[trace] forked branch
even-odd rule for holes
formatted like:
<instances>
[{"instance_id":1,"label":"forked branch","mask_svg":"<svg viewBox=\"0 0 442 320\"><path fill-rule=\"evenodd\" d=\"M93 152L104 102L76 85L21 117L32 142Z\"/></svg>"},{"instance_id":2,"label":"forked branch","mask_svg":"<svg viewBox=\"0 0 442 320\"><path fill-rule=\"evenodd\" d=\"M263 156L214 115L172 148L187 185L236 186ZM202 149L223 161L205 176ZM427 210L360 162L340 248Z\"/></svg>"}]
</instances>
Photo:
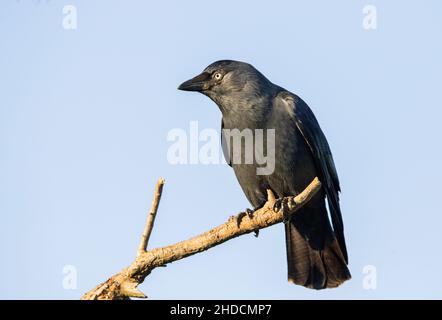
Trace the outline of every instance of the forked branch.
<instances>
[{"instance_id":1,"label":"forked branch","mask_svg":"<svg viewBox=\"0 0 442 320\"><path fill-rule=\"evenodd\" d=\"M145 298L146 297L137 287L150 273L153 269L209 249L236 237L256 231L273 225L282 222L284 218L283 210L274 210L276 199L272 192L268 189L268 199L263 207L255 211L253 215L241 214L231 217L227 222L199 235L184 241L168 246L145 251L152 230L162 191L164 180L160 179L157 184L155 191L153 203L144 230L136 259L132 264L99 285L82 296L81 300L102 299L123 299L131 297ZM298 195L284 198L283 202L286 207L286 212L290 217L312 198L321 187L321 183L317 177Z\"/></svg>"}]
</instances>

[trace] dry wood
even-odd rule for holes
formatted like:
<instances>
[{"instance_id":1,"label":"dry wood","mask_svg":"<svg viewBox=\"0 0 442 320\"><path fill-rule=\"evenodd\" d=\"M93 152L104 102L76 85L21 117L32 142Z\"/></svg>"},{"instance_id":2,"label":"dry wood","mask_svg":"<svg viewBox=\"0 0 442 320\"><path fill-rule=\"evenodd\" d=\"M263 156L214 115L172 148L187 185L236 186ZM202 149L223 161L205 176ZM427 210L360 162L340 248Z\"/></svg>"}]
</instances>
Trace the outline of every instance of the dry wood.
<instances>
[{"instance_id":1,"label":"dry wood","mask_svg":"<svg viewBox=\"0 0 442 320\"><path fill-rule=\"evenodd\" d=\"M150 237L154 224L155 219L158 209L159 204L161 197L163 188L165 181L162 177L157 182L154 193L154 197L152 203L151 208L148 214L144 230L141 239L138 250L138 255L140 255L146 251Z\"/></svg>"},{"instance_id":2,"label":"dry wood","mask_svg":"<svg viewBox=\"0 0 442 320\"><path fill-rule=\"evenodd\" d=\"M137 287L150 273L153 269L209 249L233 238L265 228L283 221L284 217L282 210L274 211L274 205L276 201L274 194L268 189L268 200L263 207L255 211L252 216L243 213L231 217L227 222L204 233L184 241L168 246L145 251L161 195L162 187L164 180L160 179L157 186L152 207L149 216L155 211L151 219L148 218L136 259L132 264L99 285L82 296L81 300L102 299L123 299L131 297L145 298L146 297ZM317 177L299 195L283 198L289 215L293 214L311 199L321 187L321 183Z\"/></svg>"}]
</instances>

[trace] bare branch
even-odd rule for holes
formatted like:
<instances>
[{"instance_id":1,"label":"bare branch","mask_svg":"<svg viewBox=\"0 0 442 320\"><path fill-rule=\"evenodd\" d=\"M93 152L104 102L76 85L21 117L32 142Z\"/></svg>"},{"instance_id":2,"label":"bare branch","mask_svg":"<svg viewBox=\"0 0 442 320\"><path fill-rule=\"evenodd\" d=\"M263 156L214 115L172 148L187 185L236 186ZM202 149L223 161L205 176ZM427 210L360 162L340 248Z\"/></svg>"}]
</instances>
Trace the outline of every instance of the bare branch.
<instances>
[{"instance_id":1,"label":"bare branch","mask_svg":"<svg viewBox=\"0 0 442 320\"><path fill-rule=\"evenodd\" d=\"M161 197L163 188L165 181L162 177L157 182L155 189L154 196L152 203L151 208L148 214L144 230L142 235L137 254L138 256L145 252L147 248L150 237L153 227Z\"/></svg>"},{"instance_id":2,"label":"bare branch","mask_svg":"<svg viewBox=\"0 0 442 320\"><path fill-rule=\"evenodd\" d=\"M268 200L263 207L255 211L252 216L241 214L232 217L225 223L193 238L165 247L153 249L139 254L136 259L132 264L82 296L82 300L97 299L122 299L130 297L146 297L143 293L137 289L137 286L143 282L153 269L209 249L233 238L265 228L283 221L284 215L282 211L274 211L275 197L269 189L268 194ZM289 211L289 215L293 214L297 211L312 198L321 187L321 182L316 177L306 188L303 192L298 195L284 198Z\"/></svg>"}]
</instances>

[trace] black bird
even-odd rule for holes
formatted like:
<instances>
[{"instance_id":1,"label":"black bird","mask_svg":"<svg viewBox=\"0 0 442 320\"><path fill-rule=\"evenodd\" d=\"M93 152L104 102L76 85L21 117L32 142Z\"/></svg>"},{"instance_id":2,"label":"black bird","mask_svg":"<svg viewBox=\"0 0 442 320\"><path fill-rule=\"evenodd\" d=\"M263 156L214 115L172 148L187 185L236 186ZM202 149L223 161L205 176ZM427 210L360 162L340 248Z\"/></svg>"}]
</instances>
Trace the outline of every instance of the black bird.
<instances>
[{"instance_id":1,"label":"black bird","mask_svg":"<svg viewBox=\"0 0 442 320\"><path fill-rule=\"evenodd\" d=\"M232 162L232 150L223 148L227 162L231 165L246 196L255 209L261 207L267 200L267 189L272 190L277 197L297 195L317 176L321 180L323 187L312 199L285 224L288 271L288 281L310 288L319 289L336 287L351 277L347 267L348 261L343 224L339 202L340 185L333 159L327 140L310 108L300 97L271 82L253 66L243 62L228 60L222 60L209 65L201 74L181 84L178 89L188 91L197 91L211 98L218 106L222 114L222 129L252 129L275 130L275 158L274 169L271 174L259 175L256 170L260 165L256 161L252 163ZM326 198L333 227L330 223L326 205ZM245 153L245 148L241 147L240 152Z\"/></svg>"}]
</instances>

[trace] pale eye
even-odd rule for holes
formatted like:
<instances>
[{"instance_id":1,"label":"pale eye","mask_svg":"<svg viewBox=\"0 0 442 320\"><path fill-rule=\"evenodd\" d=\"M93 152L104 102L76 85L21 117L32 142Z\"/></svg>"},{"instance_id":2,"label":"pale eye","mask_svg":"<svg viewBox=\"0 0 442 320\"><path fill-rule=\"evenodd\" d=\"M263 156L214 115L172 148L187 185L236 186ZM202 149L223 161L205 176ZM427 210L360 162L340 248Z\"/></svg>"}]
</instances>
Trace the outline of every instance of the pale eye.
<instances>
[{"instance_id":1,"label":"pale eye","mask_svg":"<svg viewBox=\"0 0 442 320\"><path fill-rule=\"evenodd\" d=\"M220 80L222 78L222 74L218 72L214 74L214 78L217 80Z\"/></svg>"}]
</instances>

